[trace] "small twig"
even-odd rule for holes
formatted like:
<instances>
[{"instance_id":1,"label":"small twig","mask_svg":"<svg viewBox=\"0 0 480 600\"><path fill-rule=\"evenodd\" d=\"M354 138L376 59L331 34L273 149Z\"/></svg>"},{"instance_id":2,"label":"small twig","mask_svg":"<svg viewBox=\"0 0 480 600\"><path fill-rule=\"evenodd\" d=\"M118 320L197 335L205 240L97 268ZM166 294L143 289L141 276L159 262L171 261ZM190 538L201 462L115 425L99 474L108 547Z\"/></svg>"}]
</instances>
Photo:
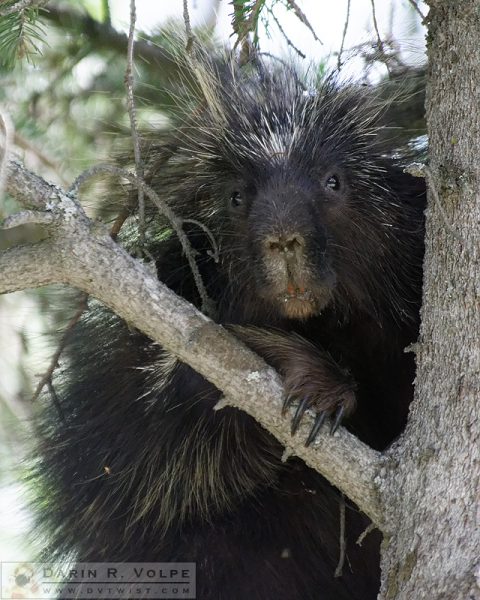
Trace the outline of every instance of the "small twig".
<instances>
[{"instance_id":1,"label":"small twig","mask_svg":"<svg viewBox=\"0 0 480 600\"><path fill-rule=\"evenodd\" d=\"M337 68L339 72L341 69L342 64L341 60L344 48L345 41L348 27L349 23L350 14L351 0L348 0L347 5L347 12L343 31L340 49L338 55L337 64Z\"/></svg>"},{"instance_id":2,"label":"small twig","mask_svg":"<svg viewBox=\"0 0 480 600\"><path fill-rule=\"evenodd\" d=\"M378 25L376 17L376 13L375 0L371 0L372 11L372 15L375 32L376 32L377 40L378 45L381 52L384 53L383 44L379 31Z\"/></svg>"},{"instance_id":3,"label":"small twig","mask_svg":"<svg viewBox=\"0 0 480 600\"><path fill-rule=\"evenodd\" d=\"M423 22L426 18L420 10L415 0L408 0L410 4L414 7L415 10L421 18Z\"/></svg>"},{"instance_id":4,"label":"small twig","mask_svg":"<svg viewBox=\"0 0 480 600\"><path fill-rule=\"evenodd\" d=\"M108 173L123 177L128 180L133 184L142 188L146 196L154 203L161 213L167 218L175 232L181 244L189 265L199 294L202 302L202 312L212 317L215 315L215 308L207 293L204 285L197 265L195 261L195 252L190 243L182 227L183 222L181 218L177 217L167 203L161 199L159 195L147 184L143 180L139 180L135 174L129 172L124 169L110 165L97 165L81 173L74 182L69 190L69 194L77 194L79 187L88 179L100 173Z\"/></svg>"},{"instance_id":5,"label":"small twig","mask_svg":"<svg viewBox=\"0 0 480 600\"><path fill-rule=\"evenodd\" d=\"M37 400L43 388L48 385L50 390L53 390L52 377L54 372L58 365L59 359L75 326L83 313L88 308L88 294L83 293L81 297L79 307L77 311L70 321L50 362L50 364L47 370L40 380L32 397L32 401ZM53 393L54 403L57 394Z\"/></svg>"},{"instance_id":6,"label":"small twig","mask_svg":"<svg viewBox=\"0 0 480 600\"><path fill-rule=\"evenodd\" d=\"M289 5L293 10L298 19L309 29L313 36L316 41L317 41L323 46L323 42L318 38L314 29L310 23L306 16L297 4L295 0L286 0L287 5Z\"/></svg>"},{"instance_id":7,"label":"small twig","mask_svg":"<svg viewBox=\"0 0 480 600\"><path fill-rule=\"evenodd\" d=\"M14 13L22 11L29 8L39 8L46 4L49 0L21 0L13 5L0 11L0 17L4 17Z\"/></svg>"},{"instance_id":8,"label":"small twig","mask_svg":"<svg viewBox=\"0 0 480 600\"><path fill-rule=\"evenodd\" d=\"M342 576L346 553L346 525L345 527L346 517L345 513L346 511L346 506L344 494L342 493L339 501L340 515L340 522L339 545L339 559L334 575L337 578Z\"/></svg>"},{"instance_id":9,"label":"small twig","mask_svg":"<svg viewBox=\"0 0 480 600\"><path fill-rule=\"evenodd\" d=\"M361 533L356 542L357 545L361 546L366 536L374 530L377 528L374 524L375 523L370 523L370 525Z\"/></svg>"},{"instance_id":10,"label":"small twig","mask_svg":"<svg viewBox=\"0 0 480 600\"><path fill-rule=\"evenodd\" d=\"M213 258L215 263L219 262L220 258L218 245L212 233L208 227L199 221L195 219L183 219L182 222L185 223L190 223L195 225L201 228L206 234L212 246L213 251L208 251L208 254Z\"/></svg>"},{"instance_id":11,"label":"small twig","mask_svg":"<svg viewBox=\"0 0 480 600\"><path fill-rule=\"evenodd\" d=\"M52 213L39 211L25 210L11 215L5 219L2 225L2 229L7 230L23 225L30 224L39 224L48 225L55 221L55 217Z\"/></svg>"},{"instance_id":12,"label":"small twig","mask_svg":"<svg viewBox=\"0 0 480 600\"><path fill-rule=\"evenodd\" d=\"M306 55L297 48L287 35L276 16L271 8L268 8L268 11L278 28L280 32L286 41L288 46L290 46L301 58L305 59Z\"/></svg>"},{"instance_id":13,"label":"small twig","mask_svg":"<svg viewBox=\"0 0 480 600\"><path fill-rule=\"evenodd\" d=\"M133 89L134 85L133 76L133 62L134 44L136 13L135 0L130 0L130 25L128 37L127 52L127 64L125 74L126 99L131 128L131 133L133 144L135 163L135 171L138 182L143 179L143 166L141 158L139 137L138 136L136 110ZM145 243L145 205L144 192L141 186L137 185L138 202L139 210L139 245L142 250Z\"/></svg>"},{"instance_id":14,"label":"small twig","mask_svg":"<svg viewBox=\"0 0 480 600\"><path fill-rule=\"evenodd\" d=\"M195 39L192 30L188 6L188 0L183 0L183 16L187 37L186 49L187 53L191 53Z\"/></svg>"},{"instance_id":15,"label":"small twig","mask_svg":"<svg viewBox=\"0 0 480 600\"><path fill-rule=\"evenodd\" d=\"M380 52L381 59L385 66L390 76L390 67L388 63L387 56L381 36L379 30L376 15L375 0L371 0L372 11L372 15L374 27L375 32L376 32L378 48Z\"/></svg>"}]
</instances>

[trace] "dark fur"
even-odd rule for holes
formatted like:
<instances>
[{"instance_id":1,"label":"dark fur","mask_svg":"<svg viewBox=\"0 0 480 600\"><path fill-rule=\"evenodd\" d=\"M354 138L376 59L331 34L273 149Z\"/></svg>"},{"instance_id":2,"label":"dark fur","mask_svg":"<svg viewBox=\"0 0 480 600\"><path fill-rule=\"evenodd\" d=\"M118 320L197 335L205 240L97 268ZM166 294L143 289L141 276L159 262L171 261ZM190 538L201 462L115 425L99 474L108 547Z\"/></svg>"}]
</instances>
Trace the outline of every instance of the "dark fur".
<instances>
[{"instance_id":1,"label":"dark fur","mask_svg":"<svg viewBox=\"0 0 480 600\"><path fill-rule=\"evenodd\" d=\"M217 304L219 322L241 326L236 333L283 373L288 394L319 412L333 413L341 406L353 413L346 423L362 440L381 450L403 429L411 396L414 371L413 357L402 350L416 338L421 290L424 184L403 173L382 133L379 106L370 90L327 83L312 92L293 70L271 72L260 65L244 69L203 58L188 67L190 80L178 126L163 134L165 141L151 143L147 155L150 182L181 217L197 219L208 226L220 246L220 264L210 259L208 239L195 224L186 225L208 292ZM38 487L38 523L48 536L48 556L75 553L80 561L197 561L199 600L331 600L375 598L378 586L378 534L370 534L360 549L354 542L369 522L351 506L347 506L347 557L341 578L333 578L339 555L339 501L337 493L322 477L294 458L281 463L282 447L248 416L234 409L212 410L220 393L187 365L176 362L156 345L92 302L90 310L74 333L65 374L57 377L56 386L66 421L48 407L40 427L41 445L34 477ZM156 258L160 278L192 302L200 303L189 269L174 235L165 235L163 220L152 210L149 217L150 251Z\"/></svg>"}]
</instances>

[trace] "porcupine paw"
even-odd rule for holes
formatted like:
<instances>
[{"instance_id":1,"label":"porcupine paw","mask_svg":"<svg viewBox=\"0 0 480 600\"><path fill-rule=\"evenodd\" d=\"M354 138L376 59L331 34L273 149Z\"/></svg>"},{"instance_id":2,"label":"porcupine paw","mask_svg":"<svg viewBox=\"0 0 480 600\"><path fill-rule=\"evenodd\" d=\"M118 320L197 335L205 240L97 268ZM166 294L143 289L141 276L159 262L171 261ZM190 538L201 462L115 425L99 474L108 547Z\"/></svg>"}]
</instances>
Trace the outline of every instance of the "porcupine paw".
<instances>
[{"instance_id":1,"label":"porcupine paw","mask_svg":"<svg viewBox=\"0 0 480 600\"><path fill-rule=\"evenodd\" d=\"M330 354L298 335L274 330L261 329L257 327L232 325L230 327L242 341L282 374L286 397L281 414L285 415L288 408L295 402L299 402L292 420L291 433L295 434L306 410L310 409L316 413L315 421L306 441L307 446L314 441L326 417L332 417L331 434L335 432L344 417L352 413L356 405L355 382L349 372L337 364Z\"/></svg>"},{"instance_id":2,"label":"porcupine paw","mask_svg":"<svg viewBox=\"0 0 480 600\"><path fill-rule=\"evenodd\" d=\"M315 365L312 373L302 369L302 373L287 372L284 381L286 395L281 414L285 415L288 409L295 401L299 402L291 422L291 435L295 434L307 409L312 410L316 414L314 423L305 443L305 447L310 445L315 439L327 417L332 419L330 430L331 435L335 432L344 418L353 412L356 404L355 385L349 374L338 369L338 372L332 372L331 368L324 368L320 365Z\"/></svg>"}]
</instances>

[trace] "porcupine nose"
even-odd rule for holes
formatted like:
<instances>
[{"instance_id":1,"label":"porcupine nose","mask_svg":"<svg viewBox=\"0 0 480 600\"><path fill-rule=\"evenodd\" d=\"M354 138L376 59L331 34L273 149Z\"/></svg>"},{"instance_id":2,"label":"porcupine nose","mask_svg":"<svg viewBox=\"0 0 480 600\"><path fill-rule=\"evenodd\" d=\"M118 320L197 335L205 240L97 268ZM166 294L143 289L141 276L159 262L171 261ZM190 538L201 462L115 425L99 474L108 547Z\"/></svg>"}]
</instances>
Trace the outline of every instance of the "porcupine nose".
<instances>
[{"instance_id":1,"label":"porcupine nose","mask_svg":"<svg viewBox=\"0 0 480 600\"><path fill-rule=\"evenodd\" d=\"M305 316L311 309L311 293L308 289L310 277L306 264L306 245L305 238L297 232L290 233L270 234L265 241L265 257L264 264L266 268L268 280L275 298L283 303L282 310L288 307L289 315L300 313ZM306 304L309 305L306 310Z\"/></svg>"},{"instance_id":2,"label":"porcupine nose","mask_svg":"<svg viewBox=\"0 0 480 600\"><path fill-rule=\"evenodd\" d=\"M265 244L266 251L270 254L276 255L283 252L286 256L294 256L302 253L305 244L302 236L298 234L292 234L288 235L282 234L277 235L271 235L266 239Z\"/></svg>"}]
</instances>

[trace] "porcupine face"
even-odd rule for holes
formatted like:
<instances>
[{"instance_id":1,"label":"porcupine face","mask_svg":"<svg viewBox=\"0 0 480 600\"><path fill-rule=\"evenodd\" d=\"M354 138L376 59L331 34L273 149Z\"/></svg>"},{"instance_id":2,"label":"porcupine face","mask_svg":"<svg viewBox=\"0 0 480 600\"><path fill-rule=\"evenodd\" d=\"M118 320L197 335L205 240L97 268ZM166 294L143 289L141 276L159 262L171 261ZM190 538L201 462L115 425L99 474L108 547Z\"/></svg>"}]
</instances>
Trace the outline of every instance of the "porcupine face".
<instances>
[{"instance_id":1,"label":"porcupine face","mask_svg":"<svg viewBox=\"0 0 480 600\"><path fill-rule=\"evenodd\" d=\"M336 280L336 276L328 246L328 229L325 212L321 204L336 191L331 188L340 186L340 176L334 172L326 177L322 191L313 177L307 173L297 172L288 163L284 167L273 169L268 173L264 171L262 178L233 190L229 196L230 215L233 220L243 222L245 250L250 256L250 263L253 268L252 277L257 294L278 313L289 318L304 319L320 311L331 299Z\"/></svg>"},{"instance_id":2,"label":"porcupine face","mask_svg":"<svg viewBox=\"0 0 480 600\"><path fill-rule=\"evenodd\" d=\"M348 304L350 298L365 295L365 283L370 276L372 263L383 253L384 235L376 220L385 220L384 206L390 192L385 188L383 163L378 149L376 118L378 107L360 87L342 86L327 82L317 89L308 90L293 72L287 70L269 74L244 75L232 71L218 81L211 80L206 97L210 110L205 113L199 130L204 137L194 153L202 171L202 189L208 199L204 215L221 215L217 232L232 287L259 299L279 316L295 319L304 319L321 312L329 303Z\"/></svg>"}]
</instances>

